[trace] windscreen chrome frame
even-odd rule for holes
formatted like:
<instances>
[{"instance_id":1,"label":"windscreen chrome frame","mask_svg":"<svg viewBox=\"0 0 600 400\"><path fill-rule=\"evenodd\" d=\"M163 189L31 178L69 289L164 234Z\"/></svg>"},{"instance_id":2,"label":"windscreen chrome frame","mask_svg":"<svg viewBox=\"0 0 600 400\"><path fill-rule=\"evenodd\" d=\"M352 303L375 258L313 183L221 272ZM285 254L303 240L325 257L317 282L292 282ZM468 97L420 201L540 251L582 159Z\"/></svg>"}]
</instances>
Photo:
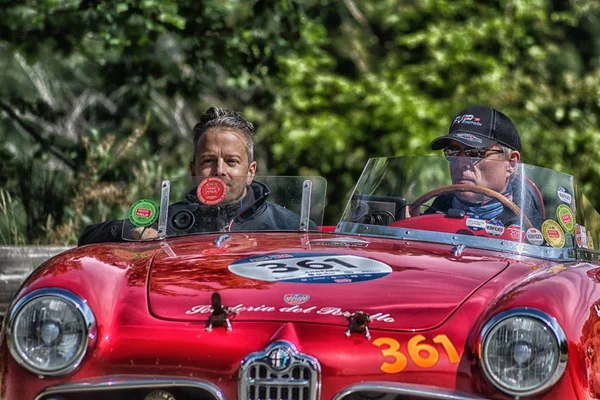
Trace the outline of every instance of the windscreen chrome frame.
<instances>
[{"instance_id":1,"label":"windscreen chrome frame","mask_svg":"<svg viewBox=\"0 0 600 400\"><path fill-rule=\"evenodd\" d=\"M565 262L576 260L576 248L557 248L538 246L525 243L515 242L507 240L440 232L428 231L395 227L348 222L340 222L337 226L335 232L349 234L369 236L390 237L399 239L438 243L452 245L464 245L468 248L474 248L512 253L550 260Z\"/></svg>"},{"instance_id":2,"label":"windscreen chrome frame","mask_svg":"<svg viewBox=\"0 0 600 400\"><path fill-rule=\"evenodd\" d=\"M301 204L300 223L299 227L299 231L303 232L307 232L309 230L310 222L310 209L312 197L312 181L308 180L304 180L303 185Z\"/></svg>"},{"instance_id":3,"label":"windscreen chrome frame","mask_svg":"<svg viewBox=\"0 0 600 400\"><path fill-rule=\"evenodd\" d=\"M169 204L170 192L170 180L163 180L161 186L161 197L159 214L158 227L157 239L165 239L167 230L168 208Z\"/></svg>"}]
</instances>

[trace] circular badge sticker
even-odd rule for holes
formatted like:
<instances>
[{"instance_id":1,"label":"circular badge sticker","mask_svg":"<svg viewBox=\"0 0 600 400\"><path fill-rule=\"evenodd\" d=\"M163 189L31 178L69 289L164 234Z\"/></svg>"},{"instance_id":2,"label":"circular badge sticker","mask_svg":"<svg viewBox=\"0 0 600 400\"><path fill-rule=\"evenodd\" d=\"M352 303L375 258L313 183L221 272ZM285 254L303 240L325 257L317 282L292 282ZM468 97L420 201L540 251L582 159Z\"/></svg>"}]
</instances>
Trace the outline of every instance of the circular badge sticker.
<instances>
[{"instance_id":1,"label":"circular badge sticker","mask_svg":"<svg viewBox=\"0 0 600 400\"><path fill-rule=\"evenodd\" d=\"M504 232L505 228L501 221L495 220L488 220L485 229L488 234L492 236L501 236Z\"/></svg>"},{"instance_id":2,"label":"circular badge sticker","mask_svg":"<svg viewBox=\"0 0 600 400\"><path fill-rule=\"evenodd\" d=\"M561 201L567 204L571 204L572 200L572 196L566 188L562 186L560 186L557 191L558 196Z\"/></svg>"},{"instance_id":3,"label":"circular badge sticker","mask_svg":"<svg viewBox=\"0 0 600 400\"><path fill-rule=\"evenodd\" d=\"M229 271L239 276L251 279L270 282L286 282L335 284L367 281L381 278L390 274L392 270L390 266L382 262L367 258L349 255L321 253L274 253L265 255L246 258L235 261L229 265Z\"/></svg>"},{"instance_id":4,"label":"circular badge sticker","mask_svg":"<svg viewBox=\"0 0 600 400\"><path fill-rule=\"evenodd\" d=\"M148 199L142 199L135 202L130 208L128 214L129 219L133 225L140 227L147 227L153 224L158 218L159 214L158 212L159 208L157 204L153 201Z\"/></svg>"},{"instance_id":5,"label":"circular badge sticker","mask_svg":"<svg viewBox=\"0 0 600 400\"><path fill-rule=\"evenodd\" d=\"M196 193L198 198L201 203L208 205L214 205L218 204L223 201L227 193L228 189L227 185L223 179L215 177L210 177L205 179L198 185Z\"/></svg>"},{"instance_id":6,"label":"circular badge sticker","mask_svg":"<svg viewBox=\"0 0 600 400\"><path fill-rule=\"evenodd\" d=\"M507 230L511 239L513 240L522 242L523 241L525 237L525 233L521 228L520 226L516 224L511 224L513 225L508 226Z\"/></svg>"},{"instance_id":7,"label":"circular badge sticker","mask_svg":"<svg viewBox=\"0 0 600 400\"><path fill-rule=\"evenodd\" d=\"M546 220L542 225L542 234L545 240L553 247L563 247L565 243L565 238L563 230L557 222L553 220Z\"/></svg>"},{"instance_id":8,"label":"circular badge sticker","mask_svg":"<svg viewBox=\"0 0 600 400\"><path fill-rule=\"evenodd\" d=\"M534 245L542 245L544 242L544 238L541 231L535 228L529 228L526 232L526 237L528 242Z\"/></svg>"},{"instance_id":9,"label":"circular badge sticker","mask_svg":"<svg viewBox=\"0 0 600 400\"><path fill-rule=\"evenodd\" d=\"M486 220L478 216L468 216L465 221L466 225L470 230L475 231L479 231L486 228Z\"/></svg>"},{"instance_id":10,"label":"circular badge sticker","mask_svg":"<svg viewBox=\"0 0 600 400\"><path fill-rule=\"evenodd\" d=\"M575 220L573 212L570 207L565 204L561 204L557 206L556 212L557 220L567 233L571 234L575 233Z\"/></svg>"}]
</instances>

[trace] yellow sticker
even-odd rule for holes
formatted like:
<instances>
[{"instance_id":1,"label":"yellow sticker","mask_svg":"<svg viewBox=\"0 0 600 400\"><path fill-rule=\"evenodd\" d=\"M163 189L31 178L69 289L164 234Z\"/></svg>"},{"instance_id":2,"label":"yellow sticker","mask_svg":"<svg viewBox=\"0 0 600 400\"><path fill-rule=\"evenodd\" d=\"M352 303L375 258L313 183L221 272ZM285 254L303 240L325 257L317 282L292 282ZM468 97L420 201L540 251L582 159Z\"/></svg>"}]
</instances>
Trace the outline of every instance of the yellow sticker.
<instances>
[{"instance_id":1,"label":"yellow sticker","mask_svg":"<svg viewBox=\"0 0 600 400\"><path fill-rule=\"evenodd\" d=\"M565 236L563 230L557 222L553 220L546 220L542 225L542 234L547 243L554 247L563 247L565 243Z\"/></svg>"},{"instance_id":2,"label":"yellow sticker","mask_svg":"<svg viewBox=\"0 0 600 400\"><path fill-rule=\"evenodd\" d=\"M594 243L591 231L588 230L587 233L587 245L588 249L594 249Z\"/></svg>"}]
</instances>

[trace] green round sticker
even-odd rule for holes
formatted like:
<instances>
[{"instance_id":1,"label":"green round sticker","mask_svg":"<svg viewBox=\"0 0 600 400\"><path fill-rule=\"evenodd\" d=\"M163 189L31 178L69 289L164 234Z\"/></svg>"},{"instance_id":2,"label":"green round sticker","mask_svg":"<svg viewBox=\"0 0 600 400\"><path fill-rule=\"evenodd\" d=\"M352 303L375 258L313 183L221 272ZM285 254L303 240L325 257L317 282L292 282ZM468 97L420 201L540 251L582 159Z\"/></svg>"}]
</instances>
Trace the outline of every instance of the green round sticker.
<instances>
[{"instance_id":1,"label":"green round sticker","mask_svg":"<svg viewBox=\"0 0 600 400\"><path fill-rule=\"evenodd\" d=\"M147 227L153 224L158 218L158 206L154 201L146 199L142 199L137 201L130 207L128 215L130 220L133 225L141 227Z\"/></svg>"},{"instance_id":2,"label":"green round sticker","mask_svg":"<svg viewBox=\"0 0 600 400\"><path fill-rule=\"evenodd\" d=\"M575 218L573 212L569 206L565 204L561 204L557 207L556 212L557 220L567 233L571 234L575 234Z\"/></svg>"}]
</instances>

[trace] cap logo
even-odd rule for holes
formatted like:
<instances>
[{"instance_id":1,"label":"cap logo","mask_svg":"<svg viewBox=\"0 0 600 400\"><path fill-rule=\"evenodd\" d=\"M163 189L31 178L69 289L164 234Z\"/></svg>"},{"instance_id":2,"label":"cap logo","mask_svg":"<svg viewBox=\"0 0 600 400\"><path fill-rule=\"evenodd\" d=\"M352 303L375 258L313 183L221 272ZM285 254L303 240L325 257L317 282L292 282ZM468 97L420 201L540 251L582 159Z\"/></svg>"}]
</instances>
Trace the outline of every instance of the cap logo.
<instances>
[{"instance_id":1,"label":"cap logo","mask_svg":"<svg viewBox=\"0 0 600 400\"><path fill-rule=\"evenodd\" d=\"M461 115L456 117L452 124L452 125L463 124L468 124L478 126L482 126L481 119L480 117L475 116L471 114L464 114L466 115Z\"/></svg>"},{"instance_id":2,"label":"cap logo","mask_svg":"<svg viewBox=\"0 0 600 400\"><path fill-rule=\"evenodd\" d=\"M463 133L455 133L451 135L451 136L459 138L472 142L481 144L483 140L471 134Z\"/></svg>"}]
</instances>

